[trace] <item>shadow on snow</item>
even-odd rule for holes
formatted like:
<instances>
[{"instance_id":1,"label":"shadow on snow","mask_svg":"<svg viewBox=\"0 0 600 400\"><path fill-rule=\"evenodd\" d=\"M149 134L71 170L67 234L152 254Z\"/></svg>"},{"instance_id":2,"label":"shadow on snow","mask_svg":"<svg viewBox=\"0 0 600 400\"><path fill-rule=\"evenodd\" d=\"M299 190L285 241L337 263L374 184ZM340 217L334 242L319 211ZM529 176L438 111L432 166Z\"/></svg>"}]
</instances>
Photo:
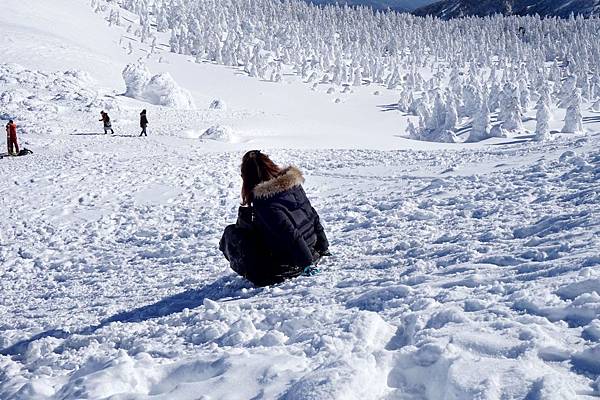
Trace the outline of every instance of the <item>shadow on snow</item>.
<instances>
[{"instance_id":1,"label":"shadow on snow","mask_svg":"<svg viewBox=\"0 0 600 400\"><path fill-rule=\"evenodd\" d=\"M166 297L155 303L147 305L131 310L121 312L101 321L98 325L93 325L74 331L68 331L61 329L52 329L39 333L28 339L22 340L6 348L0 350L0 355L23 355L30 343L48 337L63 339L75 334L88 335L114 322L129 323L136 323L166 316L180 312L186 309L192 309L202 305L205 299L215 300L234 300L242 298L240 290L250 287L248 283L240 278L229 275L220 278L213 282L199 289L190 289L174 295ZM254 293L250 291L242 297L250 297Z\"/></svg>"}]
</instances>

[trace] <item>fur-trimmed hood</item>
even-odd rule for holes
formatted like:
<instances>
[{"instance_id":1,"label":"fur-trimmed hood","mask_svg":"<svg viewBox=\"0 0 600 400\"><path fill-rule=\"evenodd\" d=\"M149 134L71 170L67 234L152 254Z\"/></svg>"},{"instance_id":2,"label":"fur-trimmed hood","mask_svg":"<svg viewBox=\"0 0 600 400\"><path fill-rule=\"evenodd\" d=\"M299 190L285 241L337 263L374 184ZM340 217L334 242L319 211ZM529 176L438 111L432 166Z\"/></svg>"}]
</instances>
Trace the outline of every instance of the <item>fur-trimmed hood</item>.
<instances>
[{"instance_id":1,"label":"fur-trimmed hood","mask_svg":"<svg viewBox=\"0 0 600 400\"><path fill-rule=\"evenodd\" d=\"M284 169L283 170L280 175L267 181L262 182L255 186L253 190L254 198L257 199L265 199L286 191L294 187L302 185L304 182L304 178L302 173L298 168L291 166Z\"/></svg>"}]
</instances>

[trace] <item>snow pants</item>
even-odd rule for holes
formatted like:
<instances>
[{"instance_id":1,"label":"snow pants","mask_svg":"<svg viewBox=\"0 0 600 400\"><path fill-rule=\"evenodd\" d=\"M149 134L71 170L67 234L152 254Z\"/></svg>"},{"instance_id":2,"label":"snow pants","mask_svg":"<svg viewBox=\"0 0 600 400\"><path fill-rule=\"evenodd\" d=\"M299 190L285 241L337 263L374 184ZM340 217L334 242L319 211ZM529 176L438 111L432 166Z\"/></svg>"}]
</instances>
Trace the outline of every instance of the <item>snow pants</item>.
<instances>
[{"instance_id":1,"label":"snow pants","mask_svg":"<svg viewBox=\"0 0 600 400\"><path fill-rule=\"evenodd\" d=\"M104 127L104 134L108 134L109 129L111 132L111 134L114 134L114 130L112 128L111 124L105 124Z\"/></svg>"},{"instance_id":2,"label":"snow pants","mask_svg":"<svg viewBox=\"0 0 600 400\"><path fill-rule=\"evenodd\" d=\"M18 154L19 152L19 148L17 138L17 136L12 134L8 134L10 135L7 135L7 141L8 153L11 154L13 153L13 147L14 149L14 154Z\"/></svg>"}]
</instances>

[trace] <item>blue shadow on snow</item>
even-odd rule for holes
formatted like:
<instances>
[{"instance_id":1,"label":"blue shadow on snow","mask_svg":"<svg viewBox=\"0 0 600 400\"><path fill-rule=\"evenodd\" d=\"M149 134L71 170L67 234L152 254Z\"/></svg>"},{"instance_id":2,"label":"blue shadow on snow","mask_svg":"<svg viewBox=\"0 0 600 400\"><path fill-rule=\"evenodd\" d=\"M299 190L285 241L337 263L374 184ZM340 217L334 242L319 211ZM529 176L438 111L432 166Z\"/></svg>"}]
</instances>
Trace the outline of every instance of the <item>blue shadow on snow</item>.
<instances>
[{"instance_id":1,"label":"blue shadow on snow","mask_svg":"<svg viewBox=\"0 0 600 400\"><path fill-rule=\"evenodd\" d=\"M157 302L128 311L121 312L101 321L98 325L93 325L74 331L68 331L61 329L52 329L39 333L28 339L21 340L6 348L0 350L0 354L7 356L21 356L26 350L30 343L48 337L60 339L65 339L72 335L88 335L114 322L135 323L166 316L180 312L186 309L192 309L202 305L205 299L216 300L226 299L231 300L241 298L240 293L241 289L251 287L243 279L229 275L220 278L210 284L198 289L192 289L164 298ZM251 297L251 292L246 295Z\"/></svg>"}]
</instances>

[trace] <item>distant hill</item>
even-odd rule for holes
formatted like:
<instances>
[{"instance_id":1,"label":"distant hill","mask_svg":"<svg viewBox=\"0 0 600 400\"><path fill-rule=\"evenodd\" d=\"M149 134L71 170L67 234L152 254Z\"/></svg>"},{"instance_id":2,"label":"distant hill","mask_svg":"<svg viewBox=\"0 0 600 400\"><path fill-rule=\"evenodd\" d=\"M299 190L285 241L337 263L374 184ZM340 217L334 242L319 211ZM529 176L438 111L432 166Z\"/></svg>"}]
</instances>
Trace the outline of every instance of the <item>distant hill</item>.
<instances>
[{"instance_id":1,"label":"distant hill","mask_svg":"<svg viewBox=\"0 0 600 400\"><path fill-rule=\"evenodd\" d=\"M499 13L507 15L529 15L538 14L542 16L552 16L567 17L572 13L577 15L580 14L585 16L600 15L600 0L444 0L436 3L424 6L414 11L414 14L423 16L427 15L431 15L446 19L468 16L485 16Z\"/></svg>"}]
</instances>

